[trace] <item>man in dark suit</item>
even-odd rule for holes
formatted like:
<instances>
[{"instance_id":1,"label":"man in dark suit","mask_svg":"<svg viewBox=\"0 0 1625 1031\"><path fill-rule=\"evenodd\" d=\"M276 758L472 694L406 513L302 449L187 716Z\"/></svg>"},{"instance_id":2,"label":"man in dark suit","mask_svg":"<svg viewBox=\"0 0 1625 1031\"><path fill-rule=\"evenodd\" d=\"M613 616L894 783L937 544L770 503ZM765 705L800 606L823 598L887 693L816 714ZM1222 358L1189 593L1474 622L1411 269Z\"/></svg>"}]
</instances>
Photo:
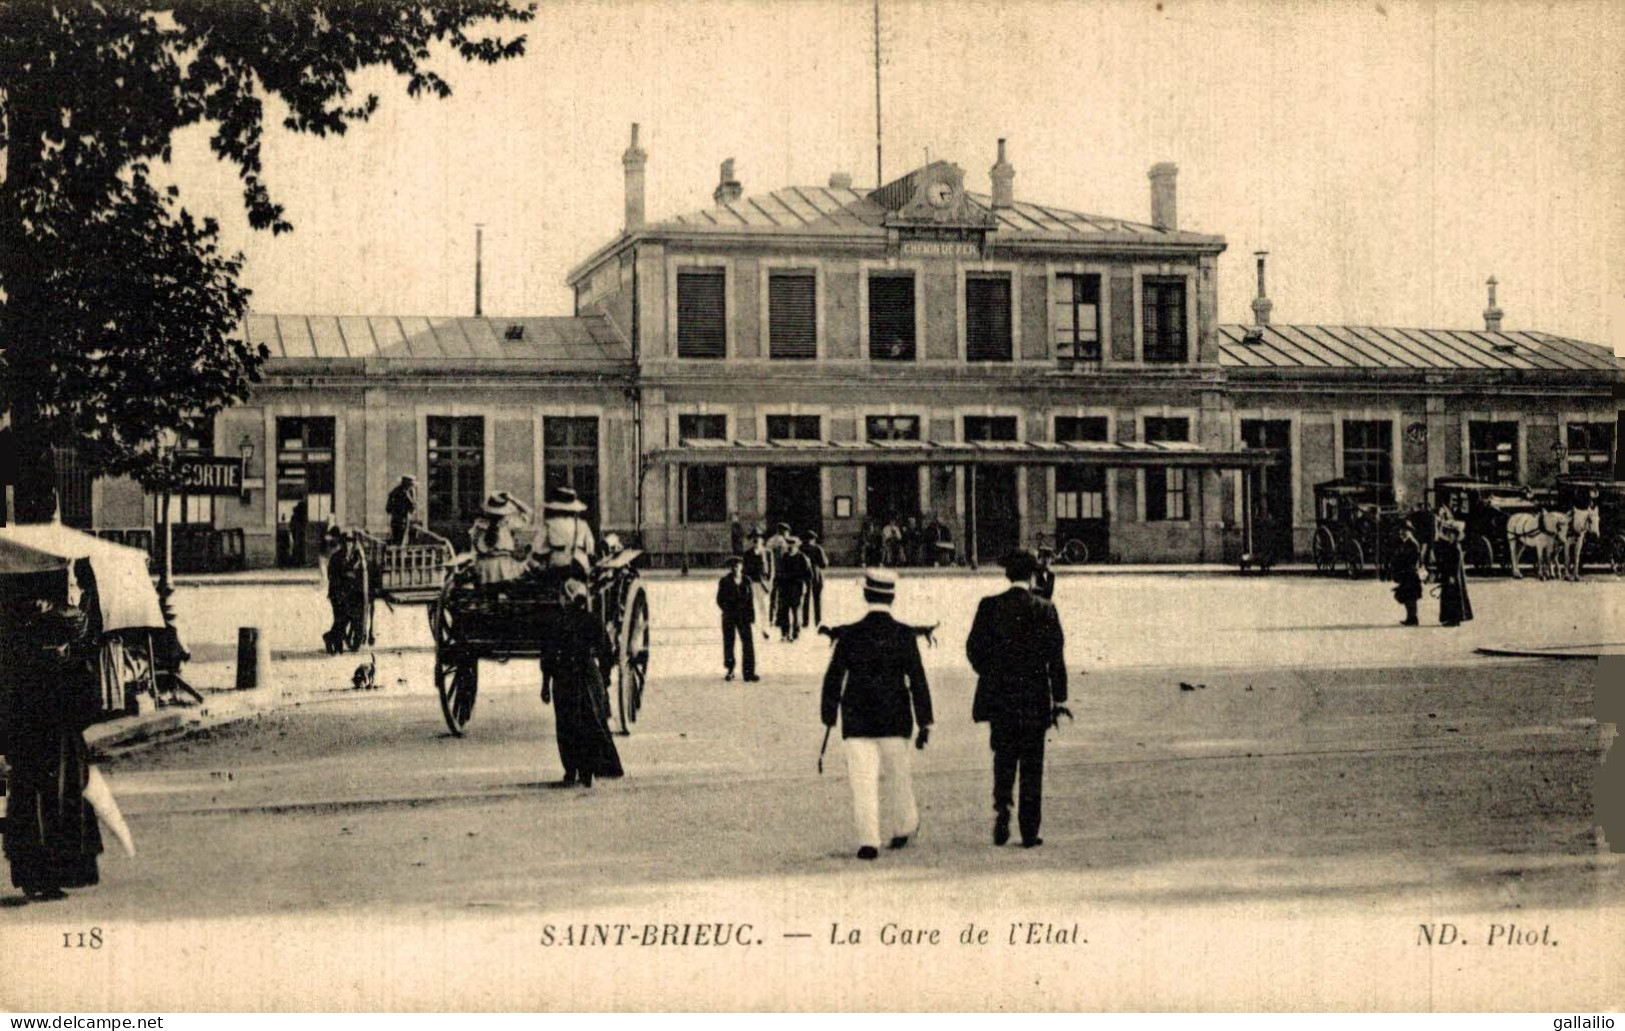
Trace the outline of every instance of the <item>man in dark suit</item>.
<instances>
[{"instance_id":1,"label":"man in dark suit","mask_svg":"<svg viewBox=\"0 0 1625 1031\"><path fill-rule=\"evenodd\" d=\"M1041 545L1037 555L1037 569L1034 576L1032 593L1038 597L1052 601L1055 587L1055 575L1051 567L1055 551L1050 545Z\"/></svg>"},{"instance_id":2,"label":"man in dark suit","mask_svg":"<svg viewBox=\"0 0 1625 1031\"><path fill-rule=\"evenodd\" d=\"M860 860L877 859L882 835L881 780L886 781L892 849L905 847L918 830L920 821L913 792L908 744L917 720L919 727L915 748L924 749L933 719L929 689L922 664L915 629L892 618L890 607L896 593L896 575L886 570L868 570L863 589L869 612L860 622L839 628L822 690L821 711L823 724L832 728L840 716L852 793Z\"/></svg>"},{"instance_id":3,"label":"man in dark suit","mask_svg":"<svg viewBox=\"0 0 1625 1031\"><path fill-rule=\"evenodd\" d=\"M1041 845L1040 828L1045 734L1051 722L1053 709L1067 700L1063 631L1053 604L1031 593L1038 562L1030 552L1018 551L1006 560L1007 592L982 599L966 644L968 659L979 677L973 704L973 721L990 723L990 745L994 755L994 843L1001 846L1009 840L1012 789L1020 778L1019 825L1024 847Z\"/></svg>"},{"instance_id":4,"label":"man in dark suit","mask_svg":"<svg viewBox=\"0 0 1625 1031\"><path fill-rule=\"evenodd\" d=\"M735 636L739 640L743 665L743 679L747 682L756 682L760 678L756 675L752 624L755 616L752 581L743 575L743 559L737 555L727 559L728 572L719 580L716 597L716 602L721 614L723 641L723 652L727 681L734 680L735 658Z\"/></svg>"},{"instance_id":5,"label":"man in dark suit","mask_svg":"<svg viewBox=\"0 0 1625 1031\"><path fill-rule=\"evenodd\" d=\"M809 530L804 534L804 541L801 551L808 559L812 572L812 577L803 596L802 613L802 628L816 627L822 623L821 597L824 585L825 571L829 564L827 554L818 541L818 536L815 531Z\"/></svg>"}]
</instances>

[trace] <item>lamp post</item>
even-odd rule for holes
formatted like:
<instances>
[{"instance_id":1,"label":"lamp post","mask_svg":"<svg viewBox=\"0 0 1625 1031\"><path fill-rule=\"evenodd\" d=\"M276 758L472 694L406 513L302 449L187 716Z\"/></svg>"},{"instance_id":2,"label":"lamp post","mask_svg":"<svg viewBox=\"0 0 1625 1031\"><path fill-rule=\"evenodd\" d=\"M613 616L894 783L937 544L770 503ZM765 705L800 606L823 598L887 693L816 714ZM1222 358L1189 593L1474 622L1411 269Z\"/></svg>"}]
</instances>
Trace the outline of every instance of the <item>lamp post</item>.
<instances>
[{"instance_id":1,"label":"lamp post","mask_svg":"<svg viewBox=\"0 0 1625 1031\"><path fill-rule=\"evenodd\" d=\"M255 447L250 437L246 433L240 441L239 448L242 461L242 467L240 477L241 488L240 499L241 504L246 507L251 503L250 493L246 484L249 473L249 465L255 453Z\"/></svg>"},{"instance_id":2,"label":"lamp post","mask_svg":"<svg viewBox=\"0 0 1625 1031\"><path fill-rule=\"evenodd\" d=\"M170 510L171 496L166 468L165 477L158 499L158 533L161 556L156 592L159 599L161 612L167 628L174 628L175 616L171 600L173 592L172 577L172 544ZM164 460L171 456L178 441L178 435L172 430L167 429L160 432L157 442L160 458Z\"/></svg>"}]
</instances>

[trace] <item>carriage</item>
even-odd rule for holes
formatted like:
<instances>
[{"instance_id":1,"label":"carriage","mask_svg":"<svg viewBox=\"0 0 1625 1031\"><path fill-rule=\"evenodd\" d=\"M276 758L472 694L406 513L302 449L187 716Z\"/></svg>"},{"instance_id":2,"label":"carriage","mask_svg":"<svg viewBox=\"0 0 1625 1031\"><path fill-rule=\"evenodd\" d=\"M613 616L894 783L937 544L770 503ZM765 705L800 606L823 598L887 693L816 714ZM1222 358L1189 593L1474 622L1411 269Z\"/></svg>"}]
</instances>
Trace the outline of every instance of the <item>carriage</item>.
<instances>
[{"instance_id":1,"label":"carriage","mask_svg":"<svg viewBox=\"0 0 1625 1031\"><path fill-rule=\"evenodd\" d=\"M80 604L98 636L96 650L102 709L109 717L133 710L138 696L145 696L159 704L188 703L202 700L179 674L184 653L173 630L165 626L160 603L148 571L148 556L144 551L107 541L57 523L0 527L0 606L42 597L64 605L68 600L70 579L85 592Z\"/></svg>"},{"instance_id":2,"label":"carriage","mask_svg":"<svg viewBox=\"0 0 1625 1031\"><path fill-rule=\"evenodd\" d=\"M1313 559L1318 572L1331 573L1342 567L1351 579L1368 570L1375 570L1384 576L1388 575L1388 559L1398 542L1398 533L1409 517L1394 503L1392 489L1387 486L1346 479L1338 479L1314 485L1316 528L1312 544Z\"/></svg>"},{"instance_id":3,"label":"carriage","mask_svg":"<svg viewBox=\"0 0 1625 1031\"><path fill-rule=\"evenodd\" d=\"M1429 508L1436 511L1441 504L1448 506L1454 519L1465 526L1462 548L1465 561L1474 572L1481 574L1496 570L1511 571L1511 545L1507 523L1512 516L1522 513L1537 514L1544 506L1534 490L1521 485L1488 483L1468 477L1452 476L1435 479Z\"/></svg>"},{"instance_id":4,"label":"carriage","mask_svg":"<svg viewBox=\"0 0 1625 1031\"><path fill-rule=\"evenodd\" d=\"M442 586L454 562L454 549L447 539L414 523L404 544L397 544L358 529L354 531L365 556L362 580L361 619L352 622L345 643L353 652L375 641L375 609L380 599L387 605L432 605L440 596Z\"/></svg>"},{"instance_id":5,"label":"carriage","mask_svg":"<svg viewBox=\"0 0 1625 1031\"><path fill-rule=\"evenodd\" d=\"M543 578L525 576L499 583L479 585L461 567L445 577L429 613L435 641L435 682L445 722L453 735L461 737L472 716L478 691L479 664L482 660L541 659L551 615L563 602L559 590ZM649 609L646 591L635 565L642 552L628 549L599 560L589 586L590 608L603 624L615 648L615 663L608 688L617 730L626 735L640 710L647 679L650 648Z\"/></svg>"},{"instance_id":6,"label":"carriage","mask_svg":"<svg viewBox=\"0 0 1625 1031\"><path fill-rule=\"evenodd\" d=\"M1570 474L1557 477L1557 494L1560 505L1565 511L1586 505L1591 492L1596 491L1600 526L1585 539L1580 558L1581 564L1606 565L1617 575L1625 572L1625 483L1594 476Z\"/></svg>"}]
</instances>

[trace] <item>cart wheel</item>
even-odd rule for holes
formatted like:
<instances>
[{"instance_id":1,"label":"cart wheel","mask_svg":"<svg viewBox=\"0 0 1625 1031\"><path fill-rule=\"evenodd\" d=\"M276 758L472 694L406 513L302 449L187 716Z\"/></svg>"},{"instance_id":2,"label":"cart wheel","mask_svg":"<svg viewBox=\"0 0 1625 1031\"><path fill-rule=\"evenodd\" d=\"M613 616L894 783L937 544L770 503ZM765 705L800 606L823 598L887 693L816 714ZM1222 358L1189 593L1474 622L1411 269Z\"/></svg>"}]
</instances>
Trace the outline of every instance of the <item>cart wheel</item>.
<instances>
[{"instance_id":1,"label":"cart wheel","mask_svg":"<svg viewBox=\"0 0 1625 1031\"><path fill-rule=\"evenodd\" d=\"M1335 541L1330 531L1325 526L1317 529L1312 544L1313 560L1317 571L1323 574L1331 573L1335 569L1336 559Z\"/></svg>"},{"instance_id":2,"label":"cart wheel","mask_svg":"<svg viewBox=\"0 0 1625 1031\"><path fill-rule=\"evenodd\" d=\"M634 582L624 600L618 634L618 660L615 672L617 721L622 735L630 733L630 724L637 720L647 679L650 648L649 615L647 597L642 585Z\"/></svg>"},{"instance_id":3,"label":"cart wheel","mask_svg":"<svg viewBox=\"0 0 1625 1031\"><path fill-rule=\"evenodd\" d=\"M1350 579L1358 578L1363 572L1365 567L1365 561L1362 547L1358 541L1350 539L1344 550L1344 556L1347 567L1347 574Z\"/></svg>"},{"instance_id":4,"label":"cart wheel","mask_svg":"<svg viewBox=\"0 0 1625 1031\"><path fill-rule=\"evenodd\" d=\"M1079 565L1087 563L1089 556L1087 545L1083 541L1076 539L1069 539L1062 548L1060 556L1064 563Z\"/></svg>"},{"instance_id":5,"label":"cart wheel","mask_svg":"<svg viewBox=\"0 0 1625 1031\"><path fill-rule=\"evenodd\" d=\"M1469 560L1475 573L1483 574L1494 570L1496 564L1493 544L1488 536L1480 536L1471 541Z\"/></svg>"},{"instance_id":6,"label":"cart wheel","mask_svg":"<svg viewBox=\"0 0 1625 1031\"><path fill-rule=\"evenodd\" d=\"M1625 535L1614 536L1610 542L1607 553L1609 566L1615 575L1625 574Z\"/></svg>"},{"instance_id":7,"label":"cart wheel","mask_svg":"<svg viewBox=\"0 0 1625 1031\"><path fill-rule=\"evenodd\" d=\"M461 737L473 711L478 689L478 661L473 658L459 659L449 655L443 659L437 651L435 675L436 686L444 719L452 736Z\"/></svg>"}]
</instances>

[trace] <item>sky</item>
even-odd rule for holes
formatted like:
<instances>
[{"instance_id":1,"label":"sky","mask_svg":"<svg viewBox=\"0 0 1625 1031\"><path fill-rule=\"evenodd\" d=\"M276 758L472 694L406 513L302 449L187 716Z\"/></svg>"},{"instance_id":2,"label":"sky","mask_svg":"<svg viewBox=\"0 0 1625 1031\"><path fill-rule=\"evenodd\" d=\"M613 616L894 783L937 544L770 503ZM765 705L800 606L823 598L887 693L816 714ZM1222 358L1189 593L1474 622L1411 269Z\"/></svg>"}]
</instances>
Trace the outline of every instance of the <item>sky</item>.
<instances>
[{"instance_id":1,"label":"sky","mask_svg":"<svg viewBox=\"0 0 1625 1031\"><path fill-rule=\"evenodd\" d=\"M1018 198L1109 216L1149 221L1149 166L1177 162L1179 225L1228 239L1219 270L1220 320L1250 321L1254 250L1266 250L1275 321L1467 328L1482 326L1486 277L1496 276L1506 327L1559 333L1625 349L1625 3L1181 2L1035 3L880 0L884 178L890 180L933 158L961 164L969 190L986 192L998 137L1007 138ZM747 195L851 172L859 189L875 183L872 2L542 2L524 59L486 67L438 57L454 97L409 99L397 77L370 71L355 82L383 99L379 113L341 138L316 139L271 128L265 146L266 181L297 229L280 237L247 229L234 170L214 160L197 129L179 137L171 172L189 209L220 218L228 246L244 251L256 311L310 314L472 314L475 223L484 227L484 310L492 316L570 314L567 271L622 228L623 152L632 122L642 124L651 221L708 206L722 159L733 157Z\"/></svg>"}]
</instances>

